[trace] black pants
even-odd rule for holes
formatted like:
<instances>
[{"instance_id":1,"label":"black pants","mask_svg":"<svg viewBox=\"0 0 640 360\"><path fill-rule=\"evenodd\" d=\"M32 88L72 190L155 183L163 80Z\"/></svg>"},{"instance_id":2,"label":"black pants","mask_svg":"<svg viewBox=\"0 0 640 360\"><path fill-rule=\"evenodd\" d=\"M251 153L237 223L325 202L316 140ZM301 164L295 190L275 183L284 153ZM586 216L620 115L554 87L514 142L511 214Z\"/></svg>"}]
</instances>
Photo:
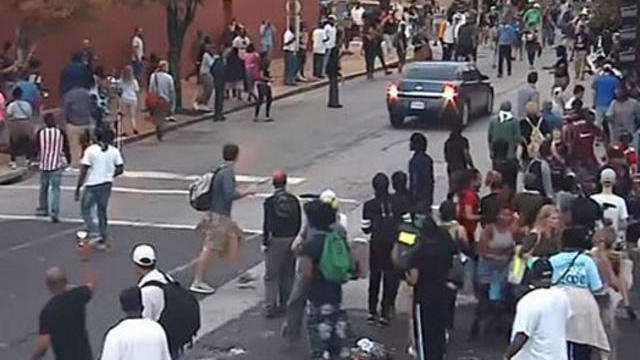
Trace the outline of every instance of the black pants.
<instances>
[{"instance_id":1,"label":"black pants","mask_svg":"<svg viewBox=\"0 0 640 360\"><path fill-rule=\"evenodd\" d=\"M373 267L370 270L368 296L368 309L370 314L374 315L378 315L378 309L380 286L381 281L383 285L383 291L381 305L381 316L388 317L391 310L395 307L395 303L398 291L399 283L399 276L397 272L393 270L384 270Z\"/></svg>"},{"instance_id":2,"label":"black pants","mask_svg":"<svg viewBox=\"0 0 640 360\"><path fill-rule=\"evenodd\" d=\"M374 61L376 57L379 59L385 72L389 71L387 69L387 68L384 57L384 53L382 49L382 47L377 47L375 50ZM373 66L375 66L375 62L373 64Z\"/></svg>"},{"instance_id":3,"label":"black pants","mask_svg":"<svg viewBox=\"0 0 640 360\"><path fill-rule=\"evenodd\" d=\"M272 101L272 88L268 83L260 81L256 83L257 93L257 101L255 107L255 118L258 118L262 104L266 102L266 117L270 119L270 113Z\"/></svg>"},{"instance_id":4,"label":"black pants","mask_svg":"<svg viewBox=\"0 0 640 360\"><path fill-rule=\"evenodd\" d=\"M591 355L592 349L589 345L575 343L571 342L567 342L568 358L572 360L587 360L591 359Z\"/></svg>"},{"instance_id":5,"label":"black pants","mask_svg":"<svg viewBox=\"0 0 640 360\"><path fill-rule=\"evenodd\" d=\"M223 106L225 94L224 86L224 82L217 79L214 79L214 119L223 119Z\"/></svg>"},{"instance_id":6,"label":"black pants","mask_svg":"<svg viewBox=\"0 0 640 360\"><path fill-rule=\"evenodd\" d=\"M339 96L339 88L338 79L337 75L329 75L329 101L328 106L331 107L338 106L340 105Z\"/></svg>"},{"instance_id":7,"label":"black pants","mask_svg":"<svg viewBox=\"0 0 640 360\"><path fill-rule=\"evenodd\" d=\"M365 65L367 77L368 79L372 79L373 77L374 71L375 57L375 53L372 51L365 51Z\"/></svg>"},{"instance_id":8,"label":"black pants","mask_svg":"<svg viewBox=\"0 0 640 360\"><path fill-rule=\"evenodd\" d=\"M510 77L512 70L512 49L511 45L499 45L498 53L499 57L498 64L498 76L503 76L503 69L504 61L506 60L507 69L507 73Z\"/></svg>"},{"instance_id":9,"label":"black pants","mask_svg":"<svg viewBox=\"0 0 640 360\"><path fill-rule=\"evenodd\" d=\"M324 54L314 54L313 61L313 76L317 78L323 77L323 72Z\"/></svg>"},{"instance_id":10,"label":"black pants","mask_svg":"<svg viewBox=\"0 0 640 360\"><path fill-rule=\"evenodd\" d=\"M534 65L535 60L537 51L538 51L537 47L534 43L534 45L526 45L527 58L529 63L529 65L533 67Z\"/></svg>"},{"instance_id":11,"label":"black pants","mask_svg":"<svg viewBox=\"0 0 640 360\"><path fill-rule=\"evenodd\" d=\"M446 314L447 310L444 299L433 299L437 301L414 302L414 308L413 321L415 345L416 345L417 359L424 360L443 360L446 350Z\"/></svg>"},{"instance_id":12,"label":"black pants","mask_svg":"<svg viewBox=\"0 0 640 360\"><path fill-rule=\"evenodd\" d=\"M442 45L443 49L442 60L445 61L450 61L452 58L454 50L454 44L443 43Z\"/></svg>"}]
</instances>

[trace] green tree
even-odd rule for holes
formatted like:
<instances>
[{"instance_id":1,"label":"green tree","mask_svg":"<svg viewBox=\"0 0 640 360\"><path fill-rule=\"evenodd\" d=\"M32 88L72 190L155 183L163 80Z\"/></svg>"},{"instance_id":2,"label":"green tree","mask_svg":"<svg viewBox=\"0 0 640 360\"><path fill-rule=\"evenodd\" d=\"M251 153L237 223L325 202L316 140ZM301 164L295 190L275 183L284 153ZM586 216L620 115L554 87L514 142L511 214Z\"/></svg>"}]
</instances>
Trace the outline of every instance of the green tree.
<instances>
[{"instance_id":1,"label":"green tree","mask_svg":"<svg viewBox=\"0 0 640 360\"><path fill-rule=\"evenodd\" d=\"M157 3L164 7L166 16L166 30L169 47L167 55L170 67L170 71L175 80L177 100L177 109L182 109L182 93L180 71L179 65L184 45L184 39L187 31L194 21L198 9L202 4L204 0L127 0L131 3L140 5L146 2Z\"/></svg>"},{"instance_id":2,"label":"green tree","mask_svg":"<svg viewBox=\"0 0 640 360\"><path fill-rule=\"evenodd\" d=\"M61 28L68 22L73 19L89 16L91 12L100 7L108 4L113 0L0 0L8 4L11 11L18 15L18 25L16 29L17 61L16 67L25 67L30 59L35 49L34 41L41 35L55 31Z\"/></svg>"}]
</instances>

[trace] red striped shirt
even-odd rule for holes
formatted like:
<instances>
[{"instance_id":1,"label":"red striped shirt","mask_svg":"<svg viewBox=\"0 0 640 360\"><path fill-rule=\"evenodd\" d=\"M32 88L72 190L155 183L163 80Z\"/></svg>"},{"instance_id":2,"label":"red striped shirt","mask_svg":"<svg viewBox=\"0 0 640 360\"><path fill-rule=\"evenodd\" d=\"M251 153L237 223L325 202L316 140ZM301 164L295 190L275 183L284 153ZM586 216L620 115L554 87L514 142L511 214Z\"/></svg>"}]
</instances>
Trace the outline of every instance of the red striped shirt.
<instances>
[{"instance_id":1,"label":"red striped shirt","mask_svg":"<svg viewBox=\"0 0 640 360\"><path fill-rule=\"evenodd\" d=\"M64 149L64 143L63 134L60 129L54 127L42 128L38 133L38 139L40 151L40 162L39 166L41 171L53 171L64 167L66 160L63 153Z\"/></svg>"}]
</instances>

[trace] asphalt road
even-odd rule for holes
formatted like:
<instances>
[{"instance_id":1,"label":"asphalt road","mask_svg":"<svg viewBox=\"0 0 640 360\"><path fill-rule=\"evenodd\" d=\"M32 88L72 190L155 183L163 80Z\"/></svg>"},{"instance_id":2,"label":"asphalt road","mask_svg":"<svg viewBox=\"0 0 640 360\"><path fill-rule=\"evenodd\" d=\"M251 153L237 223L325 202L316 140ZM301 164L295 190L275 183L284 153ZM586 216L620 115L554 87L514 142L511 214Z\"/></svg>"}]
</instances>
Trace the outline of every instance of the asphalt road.
<instances>
[{"instance_id":1,"label":"asphalt road","mask_svg":"<svg viewBox=\"0 0 640 360\"><path fill-rule=\"evenodd\" d=\"M444 199L447 190L443 146L449 131L441 124L410 122L405 129L397 130L390 127L384 101L384 88L396 75L383 77L380 73L373 82L360 78L344 83L341 89L344 110L326 109L327 88L320 89L278 101L274 105L275 123L253 123L250 109L229 115L226 123L202 122L170 133L160 145L153 138L129 145L124 150L127 171L133 171L117 180L110 205L110 217L117 225L111 227L113 250L109 253L95 255L93 262L101 276L98 290L88 309L88 326L94 351L98 353L104 331L121 316L117 304L117 295L124 287L134 285L137 280L129 259L132 246L143 241L153 243L158 249L160 267L175 274L181 282L189 284L199 243L192 229L201 216L189 208L185 195L190 175L203 173L219 163L222 145L231 141L239 144L241 149L237 170L245 183L254 183L268 176L276 169L283 169L298 182L290 187L294 193L317 192L331 187L344 199L343 210L349 216L351 233L357 235L360 202L371 196L370 180L376 171L392 172L406 167L410 155L408 143L410 134L415 131L423 132L429 138L429 150L436 164L436 201ZM38 180L36 176L17 184L0 188L0 269L4 275L0 281L0 359L25 359L32 351L37 330L37 314L49 297L43 283L43 272L51 265L61 265L66 269L72 282L81 283L81 267L75 255L73 233L79 218L79 206L71 199L76 175L68 173L63 180L62 224L54 225L31 218L36 206ZM277 329L276 321L269 323L257 316L261 294L259 289L236 293L231 281L239 272L252 268L260 275L258 264L262 259L255 237L248 242L242 261L237 264L218 263L208 272L213 285L222 287L218 293L202 301L206 330L219 330L202 339L198 346L216 348L217 334L236 334L235 344L242 335L233 329L239 328L254 336ZM487 117L472 122L464 132L470 141L475 164L484 172L489 168L486 140ZM261 228L261 196L236 202L233 216L247 232ZM527 67L522 63L516 63L513 77L495 81L496 105L505 100L515 100L515 90L523 84ZM348 290L348 297L355 299L354 314L363 308L365 293L360 286ZM261 353L260 346L276 351L269 336L262 336L263 341L251 341L254 347L249 354ZM302 359L307 352L294 352L288 357L273 351L273 356L249 356L244 358ZM394 331L382 337L400 350L406 341ZM493 77L488 54L481 52L480 69ZM542 74L540 87L545 94L551 83L550 75ZM457 346L461 354L470 349L481 348L487 344ZM268 184L259 185L259 192L267 194L270 190ZM553 61L546 53L542 59L546 65Z\"/></svg>"}]
</instances>

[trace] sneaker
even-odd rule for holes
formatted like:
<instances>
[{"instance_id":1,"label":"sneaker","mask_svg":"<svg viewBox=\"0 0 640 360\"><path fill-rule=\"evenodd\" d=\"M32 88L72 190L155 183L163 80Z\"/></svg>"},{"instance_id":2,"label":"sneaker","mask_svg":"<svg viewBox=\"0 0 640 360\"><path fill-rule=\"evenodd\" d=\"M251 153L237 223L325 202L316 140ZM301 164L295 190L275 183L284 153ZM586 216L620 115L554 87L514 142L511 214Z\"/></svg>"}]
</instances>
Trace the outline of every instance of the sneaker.
<instances>
[{"instance_id":1,"label":"sneaker","mask_svg":"<svg viewBox=\"0 0 640 360\"><path fill-rule=\"evenodd\" d=\"M51 222L54 223L59 223L60 221L58 217L59 216L51 216Z\"/></svg>"},{"instance_id":2,"label":"sneaker","mask_svg":"<svg viewBox=\"0 0 640 360\"><path fill-rule=\"evenodd\" d=\"M110 249L110 245L104 241L100 241L94 246L96 250L103 251L107 251Z\"/></svg>"},{"instance_id":3,"label":"sneaker","mask_svg":"<svg viewBox=\"0 0 640 360\"><path fill-rule=\"evenodd\" d=\"M175 123L177 121L175 117L173 116L169 116L165 119L169 122L173 122Z\"/></svg>"},{"instance_id":4,"label":"sneaker","mask_svg":"<svg viewBox=\"0 0 640 360\"><path fill-rule=\"evenodd\" d=\"M379 321L379 325L382 326L388 326L390 324L390 320L386 317L382 316L384 317L380 317Z\"/></svg>"},{"instance_id":5,"label":"sneaker","mask_svg":"<svg viewBox=\"0 0 640 360\"><path fill-rule=\"evenodd\" d=\"M367 323L370 325L374 325L378 322L378 318L377 315L371 314L370 313L367 317Z\"/></svg>"},{"instance_id":6,"label":"sneaker","mask_svg":"<svg viewBox=\"0 0 640 360\"><path fill-rule=\"evenodd\" d=\"M215 289L206 283L204 282L195 282L190 286L189 291L200 294L211 294L215 293Z\"/></svg>"},{"instance_id":7,"label":"sneaker","mask_svg":"<svg viewBox=\"0 0 640 360\"><path fill-rule=\"evenodd\" d=\"M137 129L133 129L133 133L134 135L138 135L139 133Z\"/></svg>"},{"instance_id":8,"label":"sneaker","mask_svg":"<svg viewBox=\"0 0 640 360\"><path fill-rule=\"evenodd\" d=\"M17 169L17 166L15 162L10 162L9 165L9 167L13 170Z\"/></svg>"},{"instance_id":9,"label":"sneaker","mask_svg":"<svg viewBox=\"0 0 640 360\"><path fill-rule=\"evenodd\" d=\"M196 102L194 102L192 106L193 108L193 110L198 111L200 111L200 108L198 103Z\"/></svg>"},{"instance_id":10,"label":"sneaker","mask_svg":"<svg viewBox=\"0 0 640 360\"><path fill-rule=\"evenodd\" d=\"M274 119L270 117L269 117L265 119L264 118L264 122L274 122Z\"/></svg>"}]
</instances>

